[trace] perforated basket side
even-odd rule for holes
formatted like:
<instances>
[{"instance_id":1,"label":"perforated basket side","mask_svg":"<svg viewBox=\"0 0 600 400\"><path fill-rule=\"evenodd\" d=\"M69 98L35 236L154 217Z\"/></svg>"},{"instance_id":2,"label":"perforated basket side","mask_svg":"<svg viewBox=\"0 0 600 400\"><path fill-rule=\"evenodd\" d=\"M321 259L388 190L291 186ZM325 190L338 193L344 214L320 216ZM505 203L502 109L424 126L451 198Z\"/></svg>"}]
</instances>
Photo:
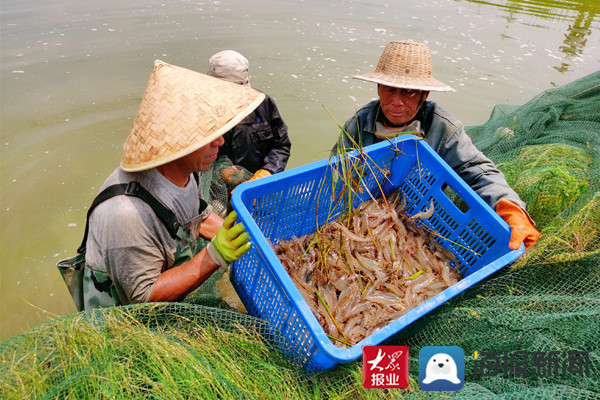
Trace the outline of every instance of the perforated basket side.
<instances>
[{"instance_id":1,"label":"perforated basket side","mask_svg":"<svg viewBox=\"0 0 600 400\"><path fill-rule=\"evenodd\" d=\"M323 185L328 165L324 162L308 165L298 174L281 174L279 178L268 185L248 186L241 191L237 200L234 193L234 206L252 239L253 248L239 260L233 263L230 278L249 314L271 321L277 329L278 337L285 337L285 344L279 347L296 363L307 369L324 369L337 364L320 354L316 329L321 329L313 315L275 255L270 244L315 231L319 213L325 219L328 211L326 207L318 211L319 196L330 198L331 188Z\"/></svg>"},{"instance_id":2,"label":"perforated basket side","mask_svg":"<svg viewBox=\"0 0 600 400\"><path fill-rule=\"evenodd\" d=\"M269 339L276 343L282 351L284 351L291 360L298 365L305 366L310 363L315 346L314 341L316 336L306 329L306 324L282 288L278 284L270 269L260 262L261 257L260 250L253 249L251 254L233 263L230 278L232 283L249 314L263 319L273 323L273 329Z\"/></svg>"},{"instance_id":3,"label":"perforated basket side","mask_svg":"<svg viewBox=\"0 0 600 400\"><path fill-rule=\"evenodd\" d=\"M425 142L418 141L416 151L418 161L412 167L399 187L406 195L408 199L407 215L414 215L432 206L434 211L432 216L418 221L427 231L432 233L435 239L454 255L458 263L457 267L463 276L467 276L505 254L509 250L507 246L510 235L507 225L436 153L426 148ZM448 186L456 193L467 207L467 211L461 211L447 195L443 189Z\"/></svg>"}]
</instances>

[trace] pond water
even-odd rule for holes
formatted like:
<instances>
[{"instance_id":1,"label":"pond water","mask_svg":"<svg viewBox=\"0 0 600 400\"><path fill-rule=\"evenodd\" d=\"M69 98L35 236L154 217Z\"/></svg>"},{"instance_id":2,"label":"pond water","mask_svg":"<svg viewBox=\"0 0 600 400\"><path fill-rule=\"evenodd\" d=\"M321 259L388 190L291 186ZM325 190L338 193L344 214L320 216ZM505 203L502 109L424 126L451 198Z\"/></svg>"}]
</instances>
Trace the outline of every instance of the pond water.
<instances>
[{"instance_id":1,"label":"pond water","mask_svg":"<svg viewBox=\"0 0 600 400\"><path fill-rule=\"evenodd\" d=\"M225 48L240 51L250 60L251 84L274 97L289 128L292 150L289 168L326 158L337 135L336 120L342 123L360 106L376 96L375 85L351 79L354 74L373 71L385 43L403 38L428 43L433 55L434 76L458 91L429 96L468 125L484 124L495 104L523 104L541 91L570 82L600 69L600 3L596 0L432 0L418 4L411 0L341 0L325 2L318 0L273 0L171 1L147 0L88 2L69 0L3 0L1 10L1 177L0 342L31 327L76 310L55 266L58 260L74 254L83 234L86 210L106 176L119 164L122 146L130 128L155 59L205 73L210 55Z\"/></svg>"}]
</instances>

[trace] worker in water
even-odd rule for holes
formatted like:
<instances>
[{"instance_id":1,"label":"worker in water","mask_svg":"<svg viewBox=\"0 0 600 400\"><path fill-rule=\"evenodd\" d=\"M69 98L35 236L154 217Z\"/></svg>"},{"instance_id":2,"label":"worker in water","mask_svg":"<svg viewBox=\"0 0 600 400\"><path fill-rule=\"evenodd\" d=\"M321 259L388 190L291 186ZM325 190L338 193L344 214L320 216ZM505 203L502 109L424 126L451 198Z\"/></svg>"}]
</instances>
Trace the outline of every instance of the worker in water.
<instances>
[{"instance_id":1,"label":"worker in water","mask_svg":"<svg viewBox=\"0 0 600 400\"><path fill-rule=\"evenodd\" d=\"M219 147L224 144L223 135L240 122L262 102L265 96L258 91L160 61L156 61L132 128L124 145L121 164L107 179L101 189L123 185L128 187L126 195L112 196L95 207L89 218L89 234L87 238L83 284L85 309L134 303L173 301L180 300L200 285L218 269L238 259L250 248L249 237L241 223L236 223L237 216L233 211L224 219L213 212L211 207L202 199L202 182L198 172L208 169L217 158ZM157 211L156 201L173 217L163 219ZM202 237L207 239L202 246L200 241Z\"/></svg>"}]
</instances>

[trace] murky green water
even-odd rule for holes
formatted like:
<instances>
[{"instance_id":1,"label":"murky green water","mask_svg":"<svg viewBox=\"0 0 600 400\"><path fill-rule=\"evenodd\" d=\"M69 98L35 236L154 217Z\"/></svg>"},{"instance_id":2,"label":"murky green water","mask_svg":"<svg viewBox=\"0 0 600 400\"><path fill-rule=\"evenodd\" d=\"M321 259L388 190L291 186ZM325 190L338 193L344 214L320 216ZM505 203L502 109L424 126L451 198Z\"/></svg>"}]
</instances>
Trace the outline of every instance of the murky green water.
<instances>
[{"instance_id":1,"label":"murky green water","mask_svg":"<svg viewBox=\"0 0 600 400\"><path fill-rule=\"evenodd\" d=\"M435 77L453 86L458 92L430 96L469 125L485 123L495 103L522 104L545 89L572 81L600 69L600 3L596 0L501 0L363 1L275 0L170 1L144 0L104 2L7 0L1 4L1 204L1 289L0 341L54 317L76 311L54 263L74 253L81 239L86 209L106 177L119 163L120 153L148 79L154 59L205 72L210 54L228 47L244 53L251 62L252 85L273 95L288 126L293 147L289 168L325 158L337 135L336 123L324 109L324 105L341 124L360 105L375 97L375 85L350 79L353 74L373 70L384 46L389 40L408 39L429 43L433 56Z\"/></svg>"}]
</instances>

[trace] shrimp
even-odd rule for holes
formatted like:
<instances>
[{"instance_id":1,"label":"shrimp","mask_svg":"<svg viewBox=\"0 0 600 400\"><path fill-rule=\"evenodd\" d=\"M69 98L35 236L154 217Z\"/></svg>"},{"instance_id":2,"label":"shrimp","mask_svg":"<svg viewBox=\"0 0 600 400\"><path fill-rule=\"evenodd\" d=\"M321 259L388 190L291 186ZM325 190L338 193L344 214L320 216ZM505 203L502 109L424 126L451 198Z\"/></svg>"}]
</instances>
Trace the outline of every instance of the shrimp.
<instances>
[{"instance_id":1,"label":"shrimp","mask_svg":"<svg viewBox=\"0 0 600 400\"><path fill-rule=\"evenodd\" d=\"M358 206L348 224L332 221L320 227L317 233L279 242L273 249L309 307L327 334L333 337L343 337L349 345L353 345L420 304L460 280L462 275L452 266L460 267L455 255L442 246L415 221L433 216L435 203L432 198L429 208L409 218L404 214L407 204L406 196L399 190L390 193L387 204L384 199L365 201ZM348 345L333 340L334 345L344 348Z\"/></svg>"},{"instance_id":2,"label":"shrimp","mask_svg":"<svg viewBox=\"0 0 600 400\"><path fill-rule=\"evenodd\" d=\"M409 219L414 221L414 220L426 218L431 218L429 217L433 216L434 210L434 203L432 198L431 201L430 205L425 211L421 212L418 213L410 217Z\"/></svg>"}]
</instances>

